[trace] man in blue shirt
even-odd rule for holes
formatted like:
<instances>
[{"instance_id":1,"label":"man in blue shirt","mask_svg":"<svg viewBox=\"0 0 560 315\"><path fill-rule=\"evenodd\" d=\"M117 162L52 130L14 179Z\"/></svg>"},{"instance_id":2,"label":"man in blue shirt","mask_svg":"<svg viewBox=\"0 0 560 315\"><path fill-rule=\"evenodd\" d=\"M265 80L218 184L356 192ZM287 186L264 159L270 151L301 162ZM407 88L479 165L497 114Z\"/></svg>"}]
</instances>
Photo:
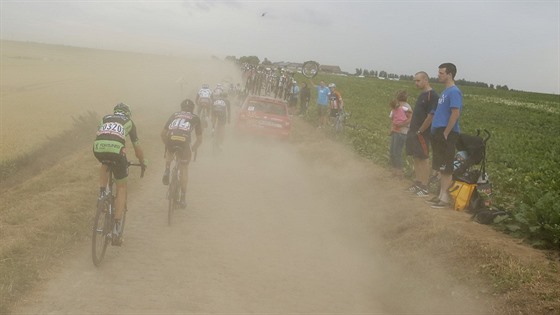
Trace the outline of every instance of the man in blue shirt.
<instances>
[{"instance_id":1,"label":"man in blue shirt","mask_svg":"<svg viewBox=\"0 0 560 315\"><path fill-rule=\"evenodd\" d=\"M438 73L438 81L444 84L445 89L441 94L436 108L434 112L431 129L432 133L433 153L433 157L432 168L440 173L440 192L438 198L432 206L434 208L447 208L450 204L448 190L452 182L453 164L455 153L455 146L460 132L459 125L459 119L463 105L463 100L462 93L456 85L454 79L457 72L456 66L451 63L444 63L439 66Z\"/></svg>"},{"instance_id":2,"label":"man in blue shirt","mask_svg":"<svg viewBox=\"0 0 560 315\"><path fill-rule=\"evenodd\" d=\"M320 86L315 85L311 78L310 80L311 85L317 89L317 104L319 120L319 128L322 128L326 126L328 122L328 107L329 101L328 97L331 90L326 86L324 81L320 81Z\"/></svg>"}]
</instances>

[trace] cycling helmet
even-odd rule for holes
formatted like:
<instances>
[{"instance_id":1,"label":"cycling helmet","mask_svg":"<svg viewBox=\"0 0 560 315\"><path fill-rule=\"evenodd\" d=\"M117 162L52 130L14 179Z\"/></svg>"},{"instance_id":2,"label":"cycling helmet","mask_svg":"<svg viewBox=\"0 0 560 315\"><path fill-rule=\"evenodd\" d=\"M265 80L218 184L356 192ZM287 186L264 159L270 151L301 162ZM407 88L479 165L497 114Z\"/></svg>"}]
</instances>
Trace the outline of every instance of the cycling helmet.
<instances>
[{"instance_id":1,"label":"cycling helmet","mask_svg":"<svg viewBox=\"0 0 560 315\"><path fill-rule=\"evenodd\" d=\"M194 109L195 105L193 101L189 99L185 99L181 104L181 108L183 111L192 112Z\"/></svg>"},{"instance_id":2,"label":"cycling helmet","mask_svg":"<svg viewBox=\"0 0 560 315\"><path fill-rule=\"evenodd\" d=\"M122 114L130 118L131 116L131 111L128 105L127 105L123 103L118 103L114 108L114 113L117 114Z\"/></svg>"},{"instance_id":3,"label":"cycling helmet","mask_svg":"<svg viewBox=\"0 0 560 315\"><path fill-rule=\"evenodd\" d=\"M331 83L327 86L330 88L336 88L336 85L333 83Z\"/></svg>"},{"instance_id":4,"label":"cycling helmet","mask_svg":"<svg viewBox=\"0 0 560 315\"><path fill-rule=\"evenodd\" d=\"M214 97L218 97L216 98L222 97L224 92L223 91L221 88L217 88L212 92L212 96Z\"/></svg>"}]
</instances>

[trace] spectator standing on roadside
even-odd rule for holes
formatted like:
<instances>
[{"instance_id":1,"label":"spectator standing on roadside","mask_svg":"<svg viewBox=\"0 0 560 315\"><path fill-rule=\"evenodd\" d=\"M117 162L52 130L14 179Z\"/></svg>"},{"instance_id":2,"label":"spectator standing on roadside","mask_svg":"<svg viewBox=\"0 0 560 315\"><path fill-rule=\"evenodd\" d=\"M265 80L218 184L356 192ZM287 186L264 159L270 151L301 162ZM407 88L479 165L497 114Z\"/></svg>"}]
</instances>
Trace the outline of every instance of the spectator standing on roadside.
<instances>
[{"instance_id":1,"label":"spectator standing on roadside","mask_svg":"<svg viewBox=\"0 0 560 315\"><path fill-rule=\"evenodd\" d=\"M453 165L455 153L455 146L460 132L459 123L459 119L463 105L462 91L455 85L455 78L457 71L456 66L451 63L444 63L439 66L438 73L438 81L444 84L445 88L438 100L437 108L435 109L431 128L433 147L433 155L432 168L440 173L440 192L437 201L434 201L433 208L447 208L450 204L448 190L452 182Z\"/></svg>"},{"instance_id":2,"label":"spectator standing on roadside","mask_svg":"<svg viewBox=\"0 0 560 315\"><path fill-rule=\"evenodd\" d=\"M320 81L320 86L315 85L313 81L310 78L310 82L313 87L317 89L317 105L319 120L319 124L318 128L322 128L327 126L328 120L328 109L329 101L328 96L330 91L328 87L326 86L324 81Z\"/></svg>"},{"instance_id":3,"label":"spectator standing on roadside","mask_svg":"<svg viewBox=\"0 0 560 315\"><path fill-rule=\"evenodd\" d=\"M421 71L414 75L415 86L422 91L417 100L414 108L409 129L406 140L406 155L412 156L414 163L415 183L407 190L419 197L424 197L428 196L428 184L430 172L429 157L430 133L429 131L433 116L433 110L435 110L439 96L430 86L428 73Z\"/></svg>"},{"instance_id":4,"label":"spectator standing on roadside","mask_svg":"<svg viewBox=\"0 0 560 315\"><path fill-rule=\"evenodd\" d=\"M300 115L307 115L308 108L310 99L310 89L307 84L308 83L302 82L302 87L300 93Z\"/></svg>"},{"instance_id":5,"label":"spectator standing on roadside","mask_svg":"<svg viewBox=\"0 0 560 315\"><path fill-rule=\"evenodd\" d=\"M338 114L342 112L344 107L344 103L340 92L336 89L336 85L334 83L330 83L328 86L329 90L329 101L330 117L334 118L335 120L338 115Z\"/></svg>"},{"instance_id":6,"label":"spectator standing on roadside","mask_svg":"<svg viewBox=\"0 0 560 315\"><path fill-rule=\"evenodd\" d=\"M398 91L395 98L390 103L391 111L389 116L391 119L391 127L390 134L391 138L390 143L390 163L393 169L393 175L399 177L403 177L403 149L405 145L407 135L412 115L412 107L407 103L408 95L406 91Z\"/></svg>"},{"instance_id":7,"label":"spectator standing on roadside","mask_svg":"<svg viewBox=\"0 0 560 315\"><path fill-rule=\"evenodd\" d=\"M291 90L290 88L289 104L290 114L295 114L297 106L299 94L300 94L300 89L296 81L292 81Z\"/></svg>"}]
</instances>

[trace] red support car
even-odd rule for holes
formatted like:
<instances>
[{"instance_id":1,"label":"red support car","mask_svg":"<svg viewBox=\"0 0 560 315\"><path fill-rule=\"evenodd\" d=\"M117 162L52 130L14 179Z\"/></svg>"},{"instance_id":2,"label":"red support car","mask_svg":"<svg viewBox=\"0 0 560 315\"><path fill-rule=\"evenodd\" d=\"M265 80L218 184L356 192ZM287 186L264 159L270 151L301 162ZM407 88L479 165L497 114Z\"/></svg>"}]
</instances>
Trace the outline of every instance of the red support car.
<instances>
[{"instance_id":1,"label":"red support car","mask_svg":"<svg viewBox=\"0 0 560 315\"><path fill-rule=\"evenodd\" d=\"M251 95L246 98L238 115L235 127L238 132L247 134L262 135L268 135L278 137L285 139L289 138L291 130L291 119L288 113L288 106L286 102L282 100L269 97Z\"/></svg>"}]
</instances>

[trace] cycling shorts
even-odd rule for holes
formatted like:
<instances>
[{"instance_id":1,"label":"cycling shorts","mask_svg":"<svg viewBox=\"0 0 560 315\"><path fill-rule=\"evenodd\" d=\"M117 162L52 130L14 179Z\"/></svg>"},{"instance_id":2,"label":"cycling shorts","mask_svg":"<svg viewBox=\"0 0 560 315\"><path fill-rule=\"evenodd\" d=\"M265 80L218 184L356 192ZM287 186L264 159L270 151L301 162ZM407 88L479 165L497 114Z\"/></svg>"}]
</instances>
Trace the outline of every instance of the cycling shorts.
<instances>
[{"instance_id":1,"label":"cycling shorts","mask_svg":"<svg viewBox=\"0 0 560 315\"><path fill-rule=\"evenodd\" d=\"M225 125L226 121L226 112L221 110L217 111L213 111L213 117L217 122L220 125Z\"/></svg>"},{"instance_id":2,"label":"cycling shorts","mask_svg":"<svg viewBox=\"0 0 560 315\"><path fill-rule=\"evenodd\" d=\"M176 153L178 158L181 162L186 163L190 162L192 154L190 146L190 140L187 136L177 135L170 135L166 144L166 150L167 154L172 154Z\"/></svg>"},{"instance_id":3,"label":"cycling shorts","mask_svg":"<svg viewBox=\"0 0 560 315\"><path fill-rule=\"evenodd\" d=\"M105 165L113 165L113 174L116 181L121 181L126 179L128 175L128 162L125 154L121 154L110 152L94 152L94 156L98 159L98 161Z\"/></svg>"}]
</instances>

